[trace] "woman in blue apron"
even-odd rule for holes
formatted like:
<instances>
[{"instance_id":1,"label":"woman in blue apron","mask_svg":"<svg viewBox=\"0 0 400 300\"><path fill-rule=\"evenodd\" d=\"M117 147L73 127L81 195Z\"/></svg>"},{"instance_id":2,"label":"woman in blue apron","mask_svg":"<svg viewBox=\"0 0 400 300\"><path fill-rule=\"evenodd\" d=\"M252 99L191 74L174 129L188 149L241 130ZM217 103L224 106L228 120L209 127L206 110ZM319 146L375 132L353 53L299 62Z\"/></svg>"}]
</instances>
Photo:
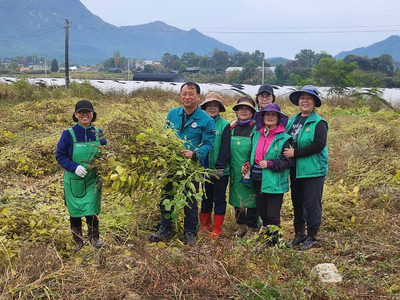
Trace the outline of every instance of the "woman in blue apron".
<instances>
[{"instance_id":1,"label":"woman in blue apron","mask_svg":"<svg viewBox=\"0 0 400 300\"><path fill-rule=\"evenodd\" d=\"M81 100L76 103L73 119L76 123L73 127L63 131L60 139L57 145L56 156L57 162L65 169L64 178L65 202L70 214L70 222L71 228L76 245L73 248L74 251L80 250L84 245L82 235L82 222L81 217L85 217L88 228L88 236L91 244L97 248L101 248L104 244L99 238L99 222L97 216L101 211L101 188L96 170L87 168L91 159L95 156L98 151L98 146L106 145L107 141L99 136L103 132L91 124L95 121L97 115L90 101L85 100Z\"/></svg>"}]
</instances>

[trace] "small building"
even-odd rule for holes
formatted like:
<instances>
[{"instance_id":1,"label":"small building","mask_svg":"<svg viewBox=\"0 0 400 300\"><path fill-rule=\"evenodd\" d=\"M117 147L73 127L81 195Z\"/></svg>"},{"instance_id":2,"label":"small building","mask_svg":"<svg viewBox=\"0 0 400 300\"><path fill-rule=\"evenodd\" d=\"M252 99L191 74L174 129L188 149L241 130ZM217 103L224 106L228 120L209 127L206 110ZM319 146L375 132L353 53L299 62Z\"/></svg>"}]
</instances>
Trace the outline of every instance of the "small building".
<instances>
[{"instance_id":1,"label":"small building","mask_svg":"<svg viewBox=\"0 0 400 300\"><path fill-rule=\"evenodd\" d=\"M171 73L135 73L133 76L133 80L138 81L151 81L170 82L185 82L183 75L179 74Z\"/></svg>"},{"instance_id":2,"label":"small building","mask_svg":"<svg viewBox=\"0 0 400 300\"><path fill-rule=\"evenodd\" d=\"M143 69L145 65L153 65L153 61L151 60L146 59L142 59L140 60L136 60L135 62L135 66L134 66L136 69L139 68Z\"/></svg>"},{"instance_id":3,"label":"small building","mask_svg":"<svg viewBox=\"0 0 400 300\"><path fill-rule=\"evenodd\" d=\"M186 67L186 72L191 73L199 73L200 71L200 67Z\"/></svg>"}]
</instances>

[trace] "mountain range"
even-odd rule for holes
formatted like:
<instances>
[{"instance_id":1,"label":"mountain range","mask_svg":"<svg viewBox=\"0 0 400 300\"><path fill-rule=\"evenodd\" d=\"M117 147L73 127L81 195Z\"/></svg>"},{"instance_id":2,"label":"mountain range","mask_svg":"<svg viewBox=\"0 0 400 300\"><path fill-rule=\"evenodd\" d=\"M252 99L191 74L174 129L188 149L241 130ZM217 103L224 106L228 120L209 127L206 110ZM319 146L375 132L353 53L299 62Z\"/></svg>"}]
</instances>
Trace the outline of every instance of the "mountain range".
<instances>
[{"instance_id":1,"label":"mountain range","mask_svg":"<svg viewBox=\"0 0 400 300\"><path fill-rule=\"evenodd\" d=\"M65 52L66 20L69 20L68 31L69 59L70 63L95 64L113 56L114 51L120 51L121 56L140 59L160 60L164 53L170 53L180 56L186 52L195 52L198 56L211 55L215 48L232 53L241 52L231 46L222 43L213 38L204 35L195 29L185 31L158 21L143 25L117 27L101 20L98 16L93 14L78 0L0 0L0 58L21 56L35 54L42 57L55 58L64 62Z\"/></svg>"},{"instance_id":2,"label":"mountain range","mask_svg":"<svg viewBox=\"0 0 400 300\"><path fill-rule=\"evenodd\" d=\"M160 60L164 53L174 54L180 57L184 52L193 52L197 55L212 55L215 48L232 53L241 51L205 35L194 29L187 31L171 26L159 21L141 25L117 27L106 22L92 13L78 0L0 0L0 58L9 58L34 54L51 59L56 58L60 63L65 60L66 20L68 19L68 31L69 59L70 63L91 64L99 63L113 56L115 51L119 51L121 55L128 58ZM400 61L400 36L392 36L385 40L366 47L338 53L335 57L341 58L350 53L370 57L379 56L383 54L391 54L395 61Z\"/></svg>"},{"instance_id":3,"label":"mountain range","mask_svg":"<svg viewBox=\"0 0 400 300\"><path fill-rule=\"evenodd\" d=\"M382 56L380 55L385 54L390 54L394 61L400 62L400 36L394 35L382 41L378 42L366 47L362 47L349 51L343 51L336 55L335 58L343 58L349 54L353 54L361 56L368 56L369 58Z\"/></svg>"}]
</instances>

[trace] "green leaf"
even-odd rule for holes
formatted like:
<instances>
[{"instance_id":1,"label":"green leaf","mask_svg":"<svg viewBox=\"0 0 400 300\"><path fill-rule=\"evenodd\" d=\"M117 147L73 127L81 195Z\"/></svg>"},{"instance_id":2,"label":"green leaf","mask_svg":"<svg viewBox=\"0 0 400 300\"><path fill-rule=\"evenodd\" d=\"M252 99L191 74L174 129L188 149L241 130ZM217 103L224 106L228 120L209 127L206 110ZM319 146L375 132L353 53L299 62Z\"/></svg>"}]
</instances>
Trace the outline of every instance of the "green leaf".
<instances>
[{"instance_id":1,"label":"green leaf","mask_svg":"<svg viewBox=\"0 0 400 300\"><path fill-rule=\"evenodd\" d=\"M189 184L189 188L195 193L196 193L196 189L193 183L191 181Z\"/></svg>"},{"instance_id":2,"label":"green leaf","mask_svg":"<svg viewBox=\"0 0 400 300\"><path fill-rule=\"evenodd\" d=\"M144 133L140 133L140 134L135 137L139 140L142 139L144 139L147 135Z\"/></svg>"},{"instance_id":3,"label":"green leaf","mask_svg":"<svg viewBox=\"0 0 400 300\"><path fill-rule=\"evenodd\" d=\"M117 174L114 174L110 175L110 180L114 181L118 179L119 177L119 175Z\"/></svg>"},{"instance_id":4,"label":"green leaf","mask_svg":"<svg viewBox=\"0 0 400 300\"><path fill-rule=\"evenodd\" d=\"M175 209L171 214L171 216L174 221L178 219L179 215L179 214Z\"/></svg>"},{"instance_id":5,"label":"green leaf","mask_svg":"<svg viewBox=\"0 0 400 300\"><path fill-rule=\"evenodd\" d=\"M172 204L170 200L166 199L163 201L163 204L166 210L171 210L172 206Z\"/></svg>"},{"instance_id":6,"label":"green leaf","mask_svg":"<svg viewBox=\"0 0 400 300\"><path fill-rule=\"evenodd\" d=\"M118 189L120 185L120 181L116 181L112 184L111 188L115 190L119 190Z\"/></svg>"},{"instance_id":7,"label":"green leaf","mask_svg":"<svg viewBox=\"0 0 400 300\"><path fill-rule=\"evenodd\" d=\"M157 243L157 245L158 247L164 249L162 248L167 248L168 247L167 244L161 241Z\"/></svg>"},{"instance_id":8,"label":"green leaf","mask_svg":"<svg viewBox=\"0 0 400 300\"><path fill-rule=\"evenodd\" d=\"M123 167L119 166L118 167L117 165L116 170L120 176L121 175L125 172L125 169Z\"/></svg>"}]
</instances>

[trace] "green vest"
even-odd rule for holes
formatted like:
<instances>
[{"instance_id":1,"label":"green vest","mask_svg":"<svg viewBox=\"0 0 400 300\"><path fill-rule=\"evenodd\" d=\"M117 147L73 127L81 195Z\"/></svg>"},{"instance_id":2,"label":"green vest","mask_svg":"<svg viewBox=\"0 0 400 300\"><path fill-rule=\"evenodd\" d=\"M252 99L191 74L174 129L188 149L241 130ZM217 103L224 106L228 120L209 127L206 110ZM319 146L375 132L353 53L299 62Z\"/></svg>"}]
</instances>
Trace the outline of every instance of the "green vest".
<instances>
[{"instance_id":1,"label":"green vest","mask_svg":"<svg viewBox=\"0 0 400 300\"><path fill-rule=\"evenodd\" d=\"M309 156L303 157L296 157L296 178L302 178L315 177L326 176L328 171L328 149L326 145L324 149L317 153ZM327 122L313 111L308 117L303 126L299 134L297 142L298 148L303 148L311 144L314 140L315 128L317 124L321 120L325 122L328 130L328 126ZM296 118L300 114L297 114L290 119L286 127L286 131L289 132L290 129Z\"/></svg>"},{"instance_id":2,"label":"green vest","mask_svg":"<svg viewBox=\"0 0 400 300\"><path fill-rule=\"evenodd\" d=\"M276 194L280 194L288 192L289 188L288 176L290 172L290 168L287 169L281 172L275 172L270 169L266 168L262 170L262 177L261 192L264 193ZM265 156L263 160L272 160L279 159L285 142L291 138L291 136L284 132L279 132L281 133L276 134L273 140L269 146ZM258 142L260 138L262 138L260 131L255 131L253 138L253 144L251 156L251 166L253 166L255 158L255 154Z\"/></svg>"},{"instance_id":3,"label":"green vest","mask_svg":"<svg viewBox=\"0 0 400 300\"><path fill-rule=\"evenodd\" d=\"M242 172L241 172L243 164L250 159L252 144L251 139L256 127L254 127L250 137L234 136L233 135L235 128L232 129L231 134L231 142L230 165L230 176L229 199L229 204L230 204L236 207L249 208L256 208L255 190L253 185L248 183L243 183L242 178L243 180Z\"/></svg>"},{"instance_id":4,"label":"green vest","mask_svg":"<svg viewBox=\"0 0 400 300\"><path fill-rule=\"evenodd\" d=\"M211 169L215 169L215 167L220 151L221 145L221 141L222 133L226 126L230 123L224 119L219 115L214 119L215 121L216 136L215 138L213 147L209 154L209 168ZM224 171L224 175L228 175L229 173L229 169L227 166Z\"/></svg>"},{"instance_id":5,"label":"green vest","mask_svg":"<svg viewBox=\"0 0 400 300\"><path fill-rule=\"evenodd\" d=\"M96 170L92 169L87 169L87 175L83 178L72 172L65 171L63 182L64 180L65 199L67 207L71 217L80 217L98 214L101 212L101 185L99 184ZM86 168L89 164L91 159L95 156L98 151L97 146L101 146L99 135L96 134L96 141L84 142L77 142L75 134L72 128L69 129L73 139L73 148L72 161L81 165ZM96 133L100 132L95 127Z\"/></svg>"}]
</instances>

